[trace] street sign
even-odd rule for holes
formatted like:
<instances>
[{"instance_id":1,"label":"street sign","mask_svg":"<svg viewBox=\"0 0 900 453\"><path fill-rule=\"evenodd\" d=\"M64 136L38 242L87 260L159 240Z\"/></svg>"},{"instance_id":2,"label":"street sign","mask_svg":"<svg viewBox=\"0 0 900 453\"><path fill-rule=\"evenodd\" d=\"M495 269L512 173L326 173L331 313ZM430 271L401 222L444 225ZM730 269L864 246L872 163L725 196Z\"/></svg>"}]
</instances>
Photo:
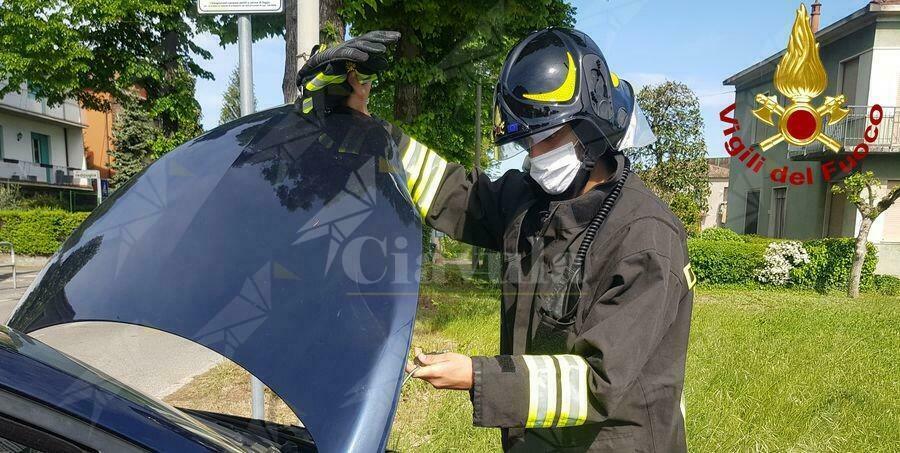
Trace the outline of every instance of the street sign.
<instances>
[{"instance_id":1,"label":"street sign","mask_svg":"<svg viewBox=\"0 0 900 453\"><path fill-rule=\"evenodd\" d=\"M198 13L207 15L244 14L274 14L283 12L283 0L199 0L197 3Z\"/></svg>"},{"instance_id":2,"label":"street sign","mask_svg":"<svg viewBox=\"0 0 900 453\"><path fill-rule=\"evenodd\" d=\"M99 170L73 170L71 176L77 178L96 179L100 179L100 174Z\"/></svg>"}]
</instances>

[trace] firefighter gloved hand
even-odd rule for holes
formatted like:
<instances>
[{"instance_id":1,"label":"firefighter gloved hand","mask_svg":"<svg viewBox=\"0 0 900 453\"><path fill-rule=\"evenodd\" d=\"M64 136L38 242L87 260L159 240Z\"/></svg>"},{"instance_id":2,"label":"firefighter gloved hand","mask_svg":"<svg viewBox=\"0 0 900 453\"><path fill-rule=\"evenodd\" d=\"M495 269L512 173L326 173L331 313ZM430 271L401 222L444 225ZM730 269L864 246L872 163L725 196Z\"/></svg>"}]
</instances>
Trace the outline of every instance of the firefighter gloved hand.
<instances>
[{"instance_id":1,"label":"firefighter gloved hand","mask_svg":"<svg viewBox=\"0 0 900 453\"><path fill-rule=\"evenodd\" d=\"M315 76L319 73L326 70L328 65L341 66L346 67L346 63L351 63L361 72L365 74L374 74L387 68L388 64L385 55L387 51L387 45L395 43L401 36L399 32L391 31L374 31L338 44L331 48L327 48L321 45L315 47L311 56L298 72L298 80L303 80Z\"/></svg>"},{"instance_id":2,"label":"firefighter gloved hand","mask_svg":"<svg viewBox=\"0 0 900 453\"><path fill-rule=\"evenodd\" d=\"M472 359L466 355L455 353L445 353L433 355L425 355L420 348L415 348L416 363L419 363L419 368L408 362L405 369L407 373L413 372L412 377L421 379L429 383L436 389L469 390L473 384Z\"/></svg>"},{"instance_id":3,"label":"firefighter gloved hand","mask_svg":"<svg viewBox=\"0 0 900 453\"><path fill-rule=\"evenodd\" d=\"M386 56L387 45L394 43L400 38L400 33L392 31L373 31L330 48L321 45L314 48L311 56L298 73L297 82L301 92L300 102L303 113L310 113L317 103L312 99L317 95L324 94L341 99L352 93L354 89L348 83L348 73L354 72L359 83L368 84L375 80L377 74L388 67ZM319 102L317 109L323 108L323 103Z\"/></svg>"}]
</instances>

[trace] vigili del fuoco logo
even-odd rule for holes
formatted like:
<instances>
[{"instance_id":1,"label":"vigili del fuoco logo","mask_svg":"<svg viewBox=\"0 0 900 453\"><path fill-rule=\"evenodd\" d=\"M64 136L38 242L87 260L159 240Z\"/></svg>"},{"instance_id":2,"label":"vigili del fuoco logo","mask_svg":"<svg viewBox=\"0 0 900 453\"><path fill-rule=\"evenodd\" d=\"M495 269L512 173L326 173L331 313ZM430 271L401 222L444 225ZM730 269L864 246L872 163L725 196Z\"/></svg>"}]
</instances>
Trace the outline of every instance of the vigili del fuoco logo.
<instances>
[{"instance_id":1,"label":"vigili del fuoco logo","mask_svg":"<svg viewBox=\"0 0 900 453\"><path fill-rule=\"evenodd\" d=\"M810 25L810 18L805 6L801 4L797 11L786 51L775 71L774 84L776 89L791 102L786 106L781 105L775 95L757 94L755 99L759 107L751 112L761 122L777 128L777 133L759 142L760 152L752 144L748 149L739 136L733 135L741 129L737 117L733 115L735 104L726 107L720 114L720 119L727 124L723 134L730 137L725 143L725 149L731 156L739 159L747 168L756 173L761 170L766 160L763 154L783 141L795 146L805 146L815 143L819 143L840 158L824 160L821 164L822 178L828 182L836 172L850 173L869 152L869 145L877 139L879 125L884 114L881 105L873 105L868 114L868 122L863 141L856 145L851 153L845 152L840 142L829 136L823 130L825 125L834 125L847 117L849 110L844 107L846 101L844 95L827 96L819 106L813 101L827 89L827 75L819 54L819 46ZM796 185L813 184L812 166L801 172L794 171L788 176L788 167L774 168L770 173L771 181Z\"/></svg>"}]
</instances>

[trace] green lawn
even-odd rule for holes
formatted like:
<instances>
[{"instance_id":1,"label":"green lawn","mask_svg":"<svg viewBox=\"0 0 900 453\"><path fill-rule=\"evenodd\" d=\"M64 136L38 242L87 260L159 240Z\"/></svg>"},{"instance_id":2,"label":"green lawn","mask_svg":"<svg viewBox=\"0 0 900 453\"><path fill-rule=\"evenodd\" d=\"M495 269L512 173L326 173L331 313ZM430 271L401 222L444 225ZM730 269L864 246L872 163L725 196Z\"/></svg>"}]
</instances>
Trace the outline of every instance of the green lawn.
<instances>
[{"instance_id":1,"label":"green lawn","mask_svg":"<svg viewBox=\"0 0 900 453\"><path fill-rule=\"evenodd\" d=\"M843 452L900 451L900 299L870 295L851 301L837 294L826 296L805 292L699 288L695 302L686 381L687 427L691 451L778 451ZM404 388L390 446L403 451L486 451L499 449L498 431L471 427L471 409L466 392L435 391L421 381L413 380ZM461 353L487 355L497 353L499 315L497 290L481 288L441 289L425 286L413 344L427 350L451 349Z\"/></svg>"}]
</instances>

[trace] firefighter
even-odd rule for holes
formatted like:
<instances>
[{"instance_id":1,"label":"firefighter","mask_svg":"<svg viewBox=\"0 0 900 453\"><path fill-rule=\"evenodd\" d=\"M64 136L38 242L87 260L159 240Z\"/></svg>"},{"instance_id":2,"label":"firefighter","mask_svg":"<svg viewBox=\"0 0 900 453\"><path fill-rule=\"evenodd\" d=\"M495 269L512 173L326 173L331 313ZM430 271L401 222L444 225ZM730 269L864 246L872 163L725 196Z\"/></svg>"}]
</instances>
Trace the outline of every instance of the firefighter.
<instances>
[{"instance_id":1,"label":"firefighter","mask_svg":"<svg viewBox=\"0 0 900 453\"><path fill-rule=\"evenodd\" d=\"M494 93L494 140L504 158L526 152L523 171L509 170L494 182L478 169L468 171L384 122L398 146L411 197L428 225L458 240L501 252L503 259L500 354L492 357L448 353L427 355L418 350L407 371L441 389L468 390L471 398L474 425L502 428L502 444L506 451L686 451L682 389L695 278L688 261L684 226L632 171L622 149L647 145L655 139L636 103L632 87L610 70L598 46L584 32L554 28L535 32L516 45L507 57ZM385 66L384 47L400 38L397 32L374 32L315 55L300 72L302 87L301 108L310 113L316 93L330 77L348 93L345 105L364 114L374 72Z\"/></svg>"}]
</instances>

